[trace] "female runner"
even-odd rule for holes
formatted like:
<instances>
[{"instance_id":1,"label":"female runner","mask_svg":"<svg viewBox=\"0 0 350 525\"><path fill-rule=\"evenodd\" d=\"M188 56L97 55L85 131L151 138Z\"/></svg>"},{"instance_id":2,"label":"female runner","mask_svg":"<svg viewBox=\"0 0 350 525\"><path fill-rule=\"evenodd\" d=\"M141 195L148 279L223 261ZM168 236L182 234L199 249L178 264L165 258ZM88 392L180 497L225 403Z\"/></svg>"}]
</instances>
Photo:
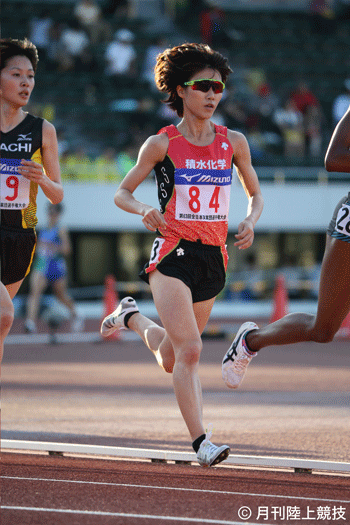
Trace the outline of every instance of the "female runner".
<instances>
[{"instance_id":1,"label":"female runner","mask_svg":"<svg viewBox=\"0 0 350 525\"><path fill-rule=\"evenodd\" d=\"M337 205L327 231L326 245L322 265L319 289L318 307L316 315L301 313L290 314L277 321L259 329L255 323L249 322L243 324L238 331L232 345L225 355L222 364L222 375L227 386L231 388L237 388L241 382L251 359L260 349L272 345L279 345L310 341L325 343L332 341L350 309L350 191ZM328 172L350 172L350 106L346 113L336 127L330 141L325 159L325 165Z\"/></svg>"},{"instance_id":2,"label":"female runner","mask_svg":"<svg viewBox=\"0 0 350 525\"><path fill-rule=\"evenodd\" d=\"M27 305L27 316L24 327L26 332L32 333L37 331L36 323L39 311L41 297L48 285L51 285L53 292L60 302L64 304L70 312L71 326L74 332L81 332L83 328L83 319L79 316L74 302L68 291L68 283L66 257L70 255L72 249L68 231L60 222L63 211L63 207L62 203L56 204L55 205L48 203L47 212L48 219L46 228L42 228L39 233L35 258L30 275L30 288Z\"/></svg>"},{"instance_id":3,"label":"female runner","mask_svg":"<svg viewBox=\"0 0 350 525\"><path fill-rule=\"evenodd\" d=\"M140 275L150 285L156 308L162 323L161 327L142 315L131 297L124 298L114 313L105 318L101 327L102 335L107 336L117 329L126 327L135 331L154 354L159 364L165 371L173 374L173 385L180 410L189 431L198 462L204 466L214 465L226 459L230 449L226 444L218 447L210 442L211 431L205 432L202 420L202 394L198 371L199 360L202 348L201 335L208 321L216 296L224 287L227 262L226 240L232 170L234 163L248 198L248 213L238 227L236 246L240 249L247 249L253 242L255 225L262 211L263 201L256 173L252 166L248 142L242 134L214 124L211 119L221 99L226 80L231 70L226 59L221 54L202 44L184 44L166 50L158 56L155 71L156 84L160 90L168 94L167 102L182 119L178 126L171 125L160 130L156 136L149 137L140 150L137 163L128 173L116 192L114 203L125 211L141 215L146 228L157 233L148 263ZM160 210L135 199L133 193L153 169L156 173Z\"/></svg>"},{"instance_id":4,"label":"female runner","mask_svg":"<svg viewBox=\"0 0 350 525\"><path fill-rule=\"evenodd\" d=\"M35 227L37 223L36 212L36 199L39 185L50 202L57 204L63 199L63 190L61 182L56 133L54 126L45 120L31 115L22 109L28 104L35 83L34 78L38 61L37 48L29 40L0 39L1 63L0 72L1 136L0 148L1 152L1 190L0 195L1 225L0 229L1 239L0 328L0 350L2 359L4 341L12 325L14 312L12 300L19 289L24 278L29 272L35 249L36 241Z\"/></svg>"}]
</instances>

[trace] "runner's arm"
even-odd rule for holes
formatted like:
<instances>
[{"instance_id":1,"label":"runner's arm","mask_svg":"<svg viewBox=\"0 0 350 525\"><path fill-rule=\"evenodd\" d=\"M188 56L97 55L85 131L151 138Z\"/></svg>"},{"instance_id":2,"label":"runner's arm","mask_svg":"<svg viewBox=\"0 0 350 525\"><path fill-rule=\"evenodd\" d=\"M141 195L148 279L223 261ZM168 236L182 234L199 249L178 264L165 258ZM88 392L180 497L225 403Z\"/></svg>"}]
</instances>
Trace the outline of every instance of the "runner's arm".
<instances>
[{"instance_id":1,"label":"runner's arm","mask_svg":"<svg viewBox=\"0 0 350 525\"><path fill-rule=\"evenodd\" d=\"M149 137L140 149L136 165L127 174L118 188L114 198L115 204L122 209L127 212L141 215L143 217L142 221L147 229L156 232L157 228L165 225L165 221L164 217L159 210L136 199L133 194L136 189L146 178L149 175L156 164L164 160L168 146L168 135L162 134Z\"/></svg>"},{"instance_id":2,"label":"runner's arm","mask_svg":"<svg viewBox=\"0 0 350 525\"><path fill-rule=\"evenodd\" d=\"M327 171L332 172L350 172L350 153L349 149L350 145L350 105L348 110L338 123L331 138L325 157L325 166Z\"/></svg>"}]
</instances>

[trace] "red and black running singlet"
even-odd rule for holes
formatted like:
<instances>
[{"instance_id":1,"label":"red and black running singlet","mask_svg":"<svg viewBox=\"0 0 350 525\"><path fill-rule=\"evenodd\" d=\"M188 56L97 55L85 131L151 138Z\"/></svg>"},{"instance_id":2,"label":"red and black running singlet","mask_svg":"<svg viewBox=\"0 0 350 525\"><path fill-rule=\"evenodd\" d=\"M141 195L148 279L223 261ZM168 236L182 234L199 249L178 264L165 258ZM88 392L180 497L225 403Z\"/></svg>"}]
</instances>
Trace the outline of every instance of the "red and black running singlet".
<instances>
[{"instance_id":1,"label":"red and black running singlet","mask_svg":"<svg viewBox=\"0 0 350 525\"><path fill-rule=\"evenodd\" d=\"M28 114L21 123L13 129L6 133L1 132L0 149L0 160L1 164L0 175L0 195L1 225L21 230L30 228L34 228L37 223L36 210L37 209L36 200L38 189L38 184L27 179L18 173L17 169L21 162L21 159L32 160L42 164L42 135L43 119Z\"/></svg>"},{"instance_id":2,"label":"red and black running singlet","mask_svg":"<svg viewBox=\"0 0 350 525\"><path fill-rule=\"evenodd\" d=\"M169 147L165 160L155 166L159 202L167 224L166 227L159 228L160 234L170 240L176 241L181 238L194 242L199 240L204 244L222 246L226 242L228 227L228 218L233 161L233 148L227 137L227 127L215 125L215 139L210 145L206 146L193 145L185 139L175 126L171 125L161 129L158 133L167 133L169 140Z\"/></svg>"}]
</instances>

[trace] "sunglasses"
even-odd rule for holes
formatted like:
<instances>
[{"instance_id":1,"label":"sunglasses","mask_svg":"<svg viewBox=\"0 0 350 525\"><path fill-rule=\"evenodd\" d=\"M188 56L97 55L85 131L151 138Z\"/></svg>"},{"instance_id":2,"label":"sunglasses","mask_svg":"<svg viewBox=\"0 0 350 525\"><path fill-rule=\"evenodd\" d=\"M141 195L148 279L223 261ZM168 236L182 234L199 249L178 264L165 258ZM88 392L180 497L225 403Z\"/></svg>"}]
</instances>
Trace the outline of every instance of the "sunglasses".
<instances>
[{"instance_id":1,"label":"sunglasses","mask_svg":"<svg viewBox=\"0 0 350 525\"><path fill-rule=\"evenodd\" d=\"M191 86L193 90L198 90L202 92L207 93L211 88L215 94L222 93L225 88L225 84L222 81L209 79L195 79L197 80L192 80L184 83L185 86Z\"/></svg>"}]
</instances>

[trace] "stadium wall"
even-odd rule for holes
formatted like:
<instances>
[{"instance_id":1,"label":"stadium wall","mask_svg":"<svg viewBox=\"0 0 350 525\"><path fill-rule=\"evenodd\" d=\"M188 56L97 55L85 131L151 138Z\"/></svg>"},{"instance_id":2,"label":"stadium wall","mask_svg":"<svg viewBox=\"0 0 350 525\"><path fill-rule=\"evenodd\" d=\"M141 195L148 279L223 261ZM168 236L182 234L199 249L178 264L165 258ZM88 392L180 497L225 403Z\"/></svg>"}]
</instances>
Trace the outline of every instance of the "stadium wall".
<instances>
[{"instance_id":1,"label":"stadium wall","mask_svg":"<svg viewBox=\"0 0 350 525\"><path fill-rule=\"evenodd\" d=\"M317 232L324 231L329 222L338 201L350 190L349 183L292 183L260 182L265 202L264 211L257 225L256 231L268 231L273 232L286 231ZM84 184L69 182L64 182L64 202L65 207L64 222L68 229L86 231L145 231L140 216L127 213L116 207L113 200L117 185L109 184ZM231 189L231 202L229 218L230 231L234 231L246 212L247 206L247 199L239 182L236 178ZM152 182L146 182L135 191L135 197L158 208L156 184ZM45 209L47 201L43 193L39 191L38 200L38 226L45 224Z\"/></svg>"}]
</instances>

